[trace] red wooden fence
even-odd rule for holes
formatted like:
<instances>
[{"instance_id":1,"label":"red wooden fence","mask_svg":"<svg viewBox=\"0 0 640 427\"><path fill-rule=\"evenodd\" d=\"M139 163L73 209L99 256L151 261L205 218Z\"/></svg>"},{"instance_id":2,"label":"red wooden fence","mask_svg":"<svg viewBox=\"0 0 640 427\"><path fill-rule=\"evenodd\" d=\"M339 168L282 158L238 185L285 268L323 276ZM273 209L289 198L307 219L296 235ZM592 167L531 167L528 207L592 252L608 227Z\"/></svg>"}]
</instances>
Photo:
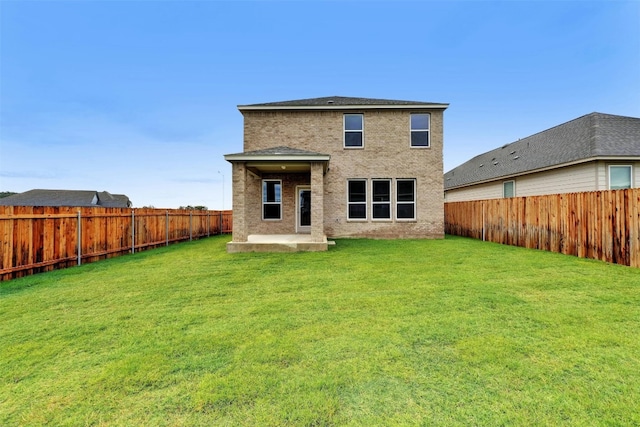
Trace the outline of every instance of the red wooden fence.
<instances>
[{"instance_id":1,"label":"red wooden fence","mask_svg":"<svg viewBox=\"0 0 640 427\"><path fill-rule=\"evenodd\" d=\"M178 242L217 234L230 233L232 228L232 211L213 211L83 207L40 207L0 206L0 280L4 280L103 259Z\"/></svg>"},{"instance_id":2,"label":"red wooden fence","mask_svg":"<svg viewBox=\"0 0 640 427\"><path fill-rule=\"evenodd\" d=\"M640 189L620 190L577 193L445 203L445 233L470 237L505 244L539 249L636 267L640 267Z\"/></svg>"}]
</instances>

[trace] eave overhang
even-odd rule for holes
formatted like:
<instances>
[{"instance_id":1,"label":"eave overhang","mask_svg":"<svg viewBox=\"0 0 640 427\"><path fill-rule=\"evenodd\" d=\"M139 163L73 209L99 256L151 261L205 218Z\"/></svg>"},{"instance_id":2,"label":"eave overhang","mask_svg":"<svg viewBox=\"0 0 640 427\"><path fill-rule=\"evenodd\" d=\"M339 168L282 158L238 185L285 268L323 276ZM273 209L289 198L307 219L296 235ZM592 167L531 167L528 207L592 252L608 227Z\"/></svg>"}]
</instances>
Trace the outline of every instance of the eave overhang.
<instances>
[{"instance_id":1,"label":"eave overhang","mask_svg":"<svg viewBox=\"0 0 640 427\"><path fill-rule=\"evenodd\" d=\"M327 154L322 154L290 155L268 154L260 154L241 153L235 154L224 155L225 160L232 162L293 162L299 161L300 162L316 162L329 161L331 156Z\"/></svg>"},{"instance_id":2,"label":"eave overhang","mask_svg":"<svg viewBox=\"0 0 640 427\"><path fill-rule=\"evenodd\" d=\"M313 153L295 154L261 153L250 152L246 153L231 154L223 156L229 163L244 163L247 169L256 176L260 177L265 173L306 173L311 171L311 163L318 162L323 164L323 172L326 173L331 156L327 154Z\"/></svg>"}]
</instances>

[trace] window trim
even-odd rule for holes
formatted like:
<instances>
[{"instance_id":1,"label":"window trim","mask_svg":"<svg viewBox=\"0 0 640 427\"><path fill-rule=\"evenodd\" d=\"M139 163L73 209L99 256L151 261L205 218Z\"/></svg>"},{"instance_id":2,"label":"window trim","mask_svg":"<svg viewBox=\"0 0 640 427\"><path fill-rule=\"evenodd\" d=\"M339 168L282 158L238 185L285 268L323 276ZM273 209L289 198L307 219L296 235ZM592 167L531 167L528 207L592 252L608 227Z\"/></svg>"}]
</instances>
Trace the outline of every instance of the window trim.
<instances>
[{"instance_id":1,"label":"window trim","mask_svg":"<svg viewBox=\"0 0 640 427\"><path fill-rule=\"evenodd\" d=\"M516 197L516 185L515 180L507 180L502 182L502 197L505 198L511 198ZM506 183L507 185L508 183L512 183L512 187L513 195L511 196L506 196L505 187Z\"/></svg>"},{"instance_id":2,"label":"window trim","mask_svg":"<svg viewBox=\"0 0 640 427\"><path fill-rule=\"evenodd\" d=\"M283 196L282 191L282 179L262 179L262 192L261 196L262 200L261 219L264 221L282 221L282 200ZM275 202L269 202L265 201L265 186L267 182L277 182L280 186L280 200ZM265 205L279 205L279 218L265 218Z\"/></svg>"},{"instance_id":3,"label":"window trim","mask_svg":"<svg viewBox=\"0 0 640 427\"><path fill-rule=\"evenodd\" d=\"M369 220L367 207L368 201L368 180L363 178L354 178L350 179L347 179L347 187L346 191L347 205L346 213L347 221L360 222L365 222ZM350 182L364 182L364 192L365 199L364 201L352 202L350 200ZM350 205L364 205L365 214L364 218L350 218Z\"/></svg>"},{"instance_id":4,"label":"window trim","mask_svg":"<svg viewBox=\"0 0 640 427\"><path fill-rule=\"evenodd\" d=\"M417 182L416 178L400 178L395 180L396 182L395 203L394 216L396 221L401 222L408 222L417 220ZM400 182L405 182L408 181L413 182L413 199L411 202L398 200L399 195L398 186ZM413 207L413 217L409 218L398 218L398 209L399 205L409 205L410 203Z\"/></svg>"},{"instance_id":5,"label":"window trim","mask_svg":"<svg viewBox=\"0 0 640 427\"><path fill-rule=\"evenodd\" d=\"M343 149L363 149L365 145L364 124L364 113L344 113L343 116ZM346 120L347 116L361 116L361 129L357 130L346 130ZM350 146L346 145L346 137L347 133L357 133L358 131L361 135L361 145L357 146Z\"/></svg>"},{"instance_id":6,"label":"window trim","mask_svg":"<svg viewBox=\"0 0 640 427\"><path fill-rule=\"evenodd\" d=\"M618 190L630 188L633 188L634 179L633 174L633 165L629 164L609 164L607 170L607 186L608 190ZM630 186L625 188L615 188L615 189L611 187L611 168L626 168L629 170Z\"/></svg>"},{"instance_id":7,"label":"window trim","mask_svg":"<svg viewBox=\"0 0 640 427\"><path fill-rule=\"evenodd\" d=\"M372 221L392 221L393 217L393 201L392 180L389 178L376 178L371 180L371 217ZM375 194L374 190L374 186L376 182L384 182L388 183L389 191L389 199L386 201L375 201L374 198ZM389 206L389 216L382 218L376 218L374 215L375 212L374 207L376 205L385 205L385 204Z\"/></svg>"},{"instance_id":8,"label":"window trim","mask_svg":"<svg viewBox=\"0 0 640 427\"><path fill-rule=\"evenodd\" d=\"M430 131L431 125L431 113L420 113L416 112L414 113L410 113L409 122L410 135L409 142L410 148L430 148L431 146L430 142L431 130ZM426 115L428 118L428 129L420 129L418 128L414 129L412 125L412 119L411 121L413 115ZM412 136L414 132L427 132L427 145L413 145Z\"/></svg>"}]
</instances>

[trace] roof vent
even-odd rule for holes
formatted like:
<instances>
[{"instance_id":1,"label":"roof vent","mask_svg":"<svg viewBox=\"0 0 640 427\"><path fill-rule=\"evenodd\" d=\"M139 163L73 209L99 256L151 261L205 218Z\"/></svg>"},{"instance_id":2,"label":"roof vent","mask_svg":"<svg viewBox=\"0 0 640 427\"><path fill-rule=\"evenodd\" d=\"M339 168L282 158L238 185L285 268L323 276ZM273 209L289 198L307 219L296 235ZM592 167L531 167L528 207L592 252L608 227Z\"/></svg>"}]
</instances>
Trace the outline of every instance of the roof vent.
<instances>
[{"instance_id":1,"label":"roof vent","mask_svg":"<svg viewBox=\"0 0 640 427\"><path fill-rule=\"evenodd\" d=\"M513 152L512 150L509 154L513 155L515 153L515 149Z\"/></svg>"},{"instance_id":2,"label":"roof vent","mask_svg":"<svg viewBox=\"0 0 640 427\"><path fill-rule=\"evenodd\" d=\"M328 99L327 104L332 104L335 102L333 100L329 100Z\"/></svg>"},{"instance_id":3,"label":"roof vent","mask_svg":"<svg viewBox=\"0 0 640 427\"><path fill-rule=\"evenodd\" d=\"M479 167L483 167L484 165L485 164L480 164Z\"/></svg>"},{"instance_id":4,"label":"roof vent","mask_svg":"<svg viewBox=\"0 0 640 427\"><path fill-rule=\"evenodd\" d=\"M498 164L497 160L496 162L495 160L493 163L494 166Z\"/></svg>"},{"instance_id":5,"label":"roof vent","mask_svg":"<svg viewBox=\"0 0 640 427\"><path fill-rule=\"evenodd\" d=\"M512 159L514 160L519 159L520 156L516 156Z\"/></svg>"}]
</instances>

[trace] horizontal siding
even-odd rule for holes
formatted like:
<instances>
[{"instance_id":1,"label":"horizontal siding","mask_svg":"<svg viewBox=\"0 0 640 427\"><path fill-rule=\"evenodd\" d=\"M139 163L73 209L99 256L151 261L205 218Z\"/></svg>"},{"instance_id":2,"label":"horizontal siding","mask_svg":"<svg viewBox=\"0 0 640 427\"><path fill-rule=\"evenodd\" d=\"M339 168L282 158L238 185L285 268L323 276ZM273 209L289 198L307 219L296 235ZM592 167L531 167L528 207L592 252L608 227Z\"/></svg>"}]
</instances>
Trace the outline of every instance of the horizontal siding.
<instances>
[{"instance_id":1,"label":"horizontal siding","mask_svg":"<svg viewBox=\"0 0 640 427\"><path fill-rule=\"evenodd\" d=\"M454 202L472 200L479 200L501 198L502 196L502 182L496 182L492 183L489 183L452 190L445 191L445 202Z\"/></svg>"},{"instance_id":2,"label":"horizontal siding","mask_svg":"<svg viewBox=\"0 0 640 427\"><path fill-rule=\"evenodd\" d=\"M502 198L502 185L504 181L515 180L515 193L516 197L565 193L609 190L608 166L614 164L629 165L633 166L632 178L633 182L633 188L640 188L640 162L627 162L596 161L517 177L463 188L445 191L445 202L452 202L475 200L481 200Z\"/></svg>"},{"instance_id":3,"label":"horizontal siding","mask_svg":"<svg viewBox=\"0 0 640 427\"><path fill-rule=\"evenodd\" d=\"M536 173L515 178L516 184L516 196L520 197L536 195L581 192L598 190L595 183L597 174L595 162L585 164L577 165L554 170Z\"/></svg>"}]
</instances>

